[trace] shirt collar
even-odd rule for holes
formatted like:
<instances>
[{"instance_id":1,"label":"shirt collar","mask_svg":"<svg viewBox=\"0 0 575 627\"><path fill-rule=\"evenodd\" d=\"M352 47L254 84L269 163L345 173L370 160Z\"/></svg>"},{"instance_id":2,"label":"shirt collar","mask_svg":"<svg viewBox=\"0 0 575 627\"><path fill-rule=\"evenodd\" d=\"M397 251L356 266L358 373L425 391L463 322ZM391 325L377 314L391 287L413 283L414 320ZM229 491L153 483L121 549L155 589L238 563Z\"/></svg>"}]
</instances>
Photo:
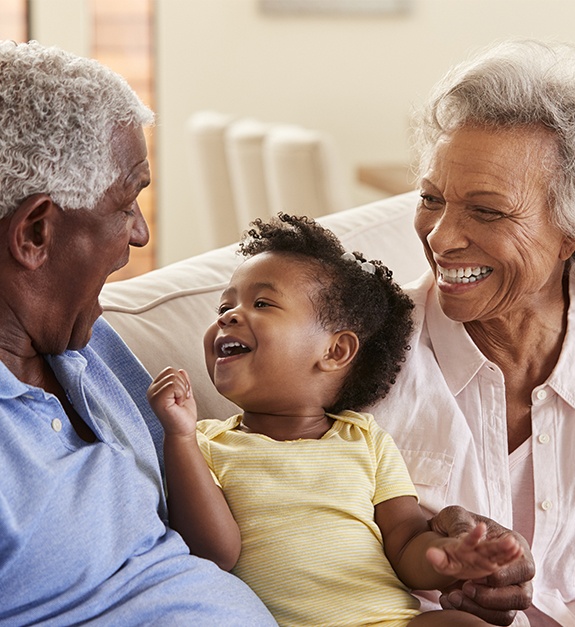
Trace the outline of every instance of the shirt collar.
<instances>
[{"instance_id":1,"label":"shirt collar","mask_svg":"<svg viewBox=\"0 0 575 627\"><path fill-rule=\"evenodd\" d=\"M457 396L469 383L482 367L488 361L471 339L462 323L451 320L443 312L439 303L437 288L435 284L428 294L428 299L426 321L433 350L448 386L453 395Z\"/></svg>"},{"instance_id":2,"label":"shirt collar","mask_svg":"<svg viewBox=\"0 0 575 627\"><path fill-rule=\"evenodd\" d=\"M12 399L23 395L29 392L30 388L28 385L22 382L7 368L3 362L0 362L0 399Z\"/></svg>"},{"instance_id":3,"label":"shirt collar","mask_svg":"<svg viewBox=\"0 0 575 627\"><path fill-rule=\"evenodd\" d=\"M344 410L338 414L326 414L331 418L342 423L350 424L358 427L366 431L369 429L369 425L371 414L349 410Z\"/></svg>"},{"instance_id":4,"label":"shirt collar","mask_svg":"<svg viewBox=\"0 0 575 627\"><path fill-rule=\"evenodd\" d=\"M0 399L11 399L38 391L43 394L46 394L44 390L27 384L19 380L7 367L4 363L0 361ZM87 364L85 357L76 351L66 351L64 354L56 356L46 356L45 358L52 368L59 380L64 376L68 376L72 373L78 373L84 370Z\"/></svg>"},{"instance_id":5,"label":"shirt collar","mask_svg":"<svg viewBox=\"0 0 575 627\"><path fill-rule=\"evenodd\" d=\"M575 389L573 385L573 364L575 364L575 263L570 271L569 280L569 291L570 303L567 318L567 328L560 355L556 365L551 374L547 382L550 387L570 405L575 409Z\"/></svg>"}]
</instances>

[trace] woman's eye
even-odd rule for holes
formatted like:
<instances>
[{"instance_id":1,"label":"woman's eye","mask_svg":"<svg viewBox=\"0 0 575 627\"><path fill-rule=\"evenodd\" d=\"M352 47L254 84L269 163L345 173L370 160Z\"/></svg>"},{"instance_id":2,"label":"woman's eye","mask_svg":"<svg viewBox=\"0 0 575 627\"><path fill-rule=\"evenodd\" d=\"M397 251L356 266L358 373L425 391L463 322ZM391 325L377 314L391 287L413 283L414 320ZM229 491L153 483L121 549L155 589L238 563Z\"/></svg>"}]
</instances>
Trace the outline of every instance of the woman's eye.
<instances>
[{"instance_id":1,"label":"woman's eye","mask_svg":"<svg viewBox=\"0 0 575 627\"><path fill-rule=\"evenodd\" d=\"M505 214L499 211L493 209L482 207L476 207L474 210L479 217L484 220L488 221L492 221L500 219L505 217Z\"/></svg>"},{"instance_id":2,"label":"woman's eye","mask_svg":"<svg viewBox=\"0 0 575 627\"><path fill-rule=\"evenodd\" d=\"M438 209L441 205L441 201L437 198L433 196L426 194L421 194L421 201L422 205L428 209Z\"/></svg>"}]
</instances>

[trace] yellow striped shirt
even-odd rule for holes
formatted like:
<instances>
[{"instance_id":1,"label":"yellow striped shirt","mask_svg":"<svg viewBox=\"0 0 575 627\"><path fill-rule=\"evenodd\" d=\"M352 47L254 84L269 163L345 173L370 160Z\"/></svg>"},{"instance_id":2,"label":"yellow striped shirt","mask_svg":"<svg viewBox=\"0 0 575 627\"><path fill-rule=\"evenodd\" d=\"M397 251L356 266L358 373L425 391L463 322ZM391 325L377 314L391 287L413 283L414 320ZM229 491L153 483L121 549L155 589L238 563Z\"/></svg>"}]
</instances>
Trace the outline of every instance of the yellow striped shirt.
<instances>
[{"instance_id":1,"label":"yellow striped shirt","mask_svg":"<svg viewBox=\"0 0 575 627\"><path fill-rule=\"evenodd\" d=\"M371 415L347 411L337 416L331 429L319 440L276 441L265 436L237 430L242 416L234 416L226 421L210 420L198 422L198 440L211 470L224 492L242 534L242 551L234 572L259 595L281 626L305 627L360 625L401 625L417 614L418 602L398 579L384 555L381 533L374 520L374 505L397 496L417 495L403 460L390 435L381 430Z\"/></svg>"}]
</instances>

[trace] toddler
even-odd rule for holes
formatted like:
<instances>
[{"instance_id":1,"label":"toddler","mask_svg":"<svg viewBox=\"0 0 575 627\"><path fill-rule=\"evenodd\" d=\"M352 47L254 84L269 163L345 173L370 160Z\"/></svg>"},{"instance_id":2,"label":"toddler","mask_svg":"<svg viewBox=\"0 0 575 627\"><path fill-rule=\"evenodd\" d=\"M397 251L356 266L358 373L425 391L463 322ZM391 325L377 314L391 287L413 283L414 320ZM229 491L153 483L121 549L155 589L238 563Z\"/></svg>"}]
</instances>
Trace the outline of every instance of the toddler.
<instances>
[{"instance_id":1,"label":"toddler","mask_svg":"<svg viewBox=\"0 0 575 627\"><path fill-rule=\"evenodd\" d=\"M522 548L511 534L495 540L486 539L483 522L462 538L447 538L430 531L405 465L390 436L377 426L372 416L358 410L386 394L400 368L410 336L412 304L380 261L366 261L361 254L345 252L335 235L311 219L280 214L269 222L255 220L239 247L246 259L236 270L221 297L216 319L205 334L205 354L208 371L218 391L239 406L243 412L226 420L198 420L187 373L169 367L157 376L147 396L163 425L170 522L183 536L193 554L208 558L238 575L260 596L281 626L364 625L406 626L487 625L480 618L456 610L421 612L409 589L439 589L457 580L485 577L522 555Z\"/></svg>"}]
</instances>

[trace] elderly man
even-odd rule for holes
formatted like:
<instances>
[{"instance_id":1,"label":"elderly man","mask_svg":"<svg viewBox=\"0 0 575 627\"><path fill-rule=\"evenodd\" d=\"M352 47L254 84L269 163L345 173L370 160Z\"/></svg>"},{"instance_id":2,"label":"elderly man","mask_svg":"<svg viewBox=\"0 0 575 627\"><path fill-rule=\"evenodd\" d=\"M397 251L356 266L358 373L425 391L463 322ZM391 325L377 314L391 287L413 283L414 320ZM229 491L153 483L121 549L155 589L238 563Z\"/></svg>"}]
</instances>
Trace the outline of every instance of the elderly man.
<instances>
[{"instance_id":1,"label":"elderly man","mask_svg":"<svg viewBox=\"0 0 575 627\"><path fill-rule=\"evenodd\" d=\"M275 625L271 615L245 584L208 561L190 556L182 539L165 525L167 517L158 454L151 435L154 427L144 394L150 379L118 337L100 318L98 296L107 276L128 262L130 246L145 246L149 232L137 202L138 193L151 181L142 127L152 123L153 116L121 78L98 63L34 43L18 45L0 42L0 426L2 433L0 449L0 624L205 625Z\"/></svg>"}]
</instances>

